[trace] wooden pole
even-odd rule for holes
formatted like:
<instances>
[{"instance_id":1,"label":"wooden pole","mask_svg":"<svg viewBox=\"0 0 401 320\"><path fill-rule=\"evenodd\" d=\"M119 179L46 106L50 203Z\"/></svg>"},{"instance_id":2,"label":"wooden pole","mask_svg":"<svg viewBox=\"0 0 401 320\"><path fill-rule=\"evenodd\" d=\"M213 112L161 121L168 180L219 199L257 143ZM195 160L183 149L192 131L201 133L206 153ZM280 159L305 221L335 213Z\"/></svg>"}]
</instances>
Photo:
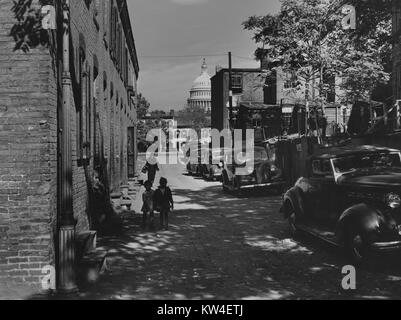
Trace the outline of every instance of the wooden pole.
<instances>
[{"instance_id":1,"label":"wooden pole","mask_svg":"<svg viewBox=\"0 0 401 320\"><path fill-rule=\"evenodd\" d=\"M230 129L233 129L233 96L232 77L232 53L230 52L228 53L229 65L229 117Z\"/></svg>"}]
</instances>

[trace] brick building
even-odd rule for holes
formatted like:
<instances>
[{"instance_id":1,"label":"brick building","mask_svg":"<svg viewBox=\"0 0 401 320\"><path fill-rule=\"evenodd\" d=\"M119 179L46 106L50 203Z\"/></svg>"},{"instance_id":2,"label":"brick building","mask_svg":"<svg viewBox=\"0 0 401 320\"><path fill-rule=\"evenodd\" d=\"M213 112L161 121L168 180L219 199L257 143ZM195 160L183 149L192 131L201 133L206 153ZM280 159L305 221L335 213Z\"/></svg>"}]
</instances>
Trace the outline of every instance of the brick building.
<instances>
[{"instance_id":1,"label":"brick building","mask_svg":"<svg viewBox=\"0 0 401 320\"><path fill-rule=\"evenodd\" d=\"M272 73L266 78L265 93L264 99L266 104L278 104L282 105L283 119L284 119L285 127L288 127L291 121L294 106L299 105L305 106L306 102L305 97L305 83L297 76L296 72L292 73L287 73L279 69L270 72ZM324 103L325 115L329 124L333 124L334 123L346 126L351 113L352 105L345 105L341 103L343 91L339 88L340 86L341 78L337 77L333 77L324 79L325 83L331 83L335 88L333 91L326 94L326 102ZM320 79L316 78L313 86L311 83L310 98L319 97L319 88ZM334 81L337 84L334 86Z\"/></svg>"},{"instance_id":2,"label":"brick building","mask_svg":"<svg viewBox=\"0 0 401 320\"><path fill-rule=\"evenodd\" d=\"M55 266L57 273L58 239L61 202L60 197L60 174L62 105L63 99L62 62L62 12L56 0L57 29L49 31L50 39L48 48L40 46L33 48L28 52L14 51L15 43L9 32L16 21L12 12L13 0L0 0L0 7L0 154L0 282L19 282L36 285L40 284L43 265ZM128 176L134 174L136 151L136 107L135 100L139 68L126 0L93 1L89 0L70 0L70 61L69 65L72 79L70 113L73 212L76 223L75 229L78 234L93 229L94 219L90 204L91 188L96 169L100 172L101 178L111 192L119 191L120 185L128 183ZM34 0L32 4L38 6L38 1Z\"/></svg>"},{"instance_id":3,"label":"brick building","mask_svg":"<svg viewBox=\"0 0 401 320\"><path fill-rule=\"evenodd\" d=\"M237 112L241 102L255 102L264 103L264 83L262 78L260 69L232 68L233 105L234 111ZM229 69L222 69L216 70L216 74L211 78L212 86L211 128L221 130L229 128Z\"/></svg>"}]
</instances>

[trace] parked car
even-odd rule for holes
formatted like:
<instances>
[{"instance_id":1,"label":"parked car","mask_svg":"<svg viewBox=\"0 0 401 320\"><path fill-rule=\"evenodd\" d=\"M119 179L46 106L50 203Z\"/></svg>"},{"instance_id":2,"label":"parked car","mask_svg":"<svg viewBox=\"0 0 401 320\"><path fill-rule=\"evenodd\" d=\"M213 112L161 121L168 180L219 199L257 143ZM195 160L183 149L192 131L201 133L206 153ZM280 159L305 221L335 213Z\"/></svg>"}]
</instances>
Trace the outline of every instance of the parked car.
<instances>
[{"instance_id":1,"label":"parked car","mask_svg":"<svg viewBox=\"0 0 401 320\"><path fill-rule=\"evenodd\" d=\"M204 179L210 181L217 180L221 180L224 164L224 158L225 154L228 150L223 148L221 149L212 149L209 155L209 161L207 164L203 164L201 169L202 175Z\"/></svg>"},{"instance_id":2,"label":"parked car","mask_svg":"<svg viewBox=\"0 0 401 320\"><path fill-rule=\"evenodd\" d=\"M207 155L208 149L205 147L200 147L194 152L197 152L197 159L192 159L191 156L191 151L189 148L186 152L186 156L189 160L186 167L189 175L200 176L198 177L202 176L202 163L206 161L201 160L206 153Z\"/></svg>"},{"instance_id":3,"label":"parked car","mask_svg":"<svg viewBox=\"0 0 401 320\"><path fill-rule=\"evenodd\" d=\"M254 188L259 187L274 188L278 190L281 190L285 184L285 182L282 176L281 171L275 164L273 159L270 158L265 146L254 146L254 165L251 171L246 174L239 174L239 168L245 168L246 164L238 164L234 161L227 161L227 155L224 162L224 166L222 176L223 191L231 191L239 193L244 189ZM234 151L234 154L238 154L239 151Z\"/></svg>"},{"instance_id":4,"label":"parked car","mask_svg":"<svg viewBox=\"0 0 401 320\"><path fill-rule=\"evenodd\" d=\"M342 147L323 149L308 160L308 174L297 181L294 186L284 194L281 211L288 221L291 234L296 235L299 231L303 231L331 243L341 247L355 263L359 263L367 259L372 252L401 250L401 152L397 150L368 146L363 146L358 148Z\"/></svg>"}]
</instances>

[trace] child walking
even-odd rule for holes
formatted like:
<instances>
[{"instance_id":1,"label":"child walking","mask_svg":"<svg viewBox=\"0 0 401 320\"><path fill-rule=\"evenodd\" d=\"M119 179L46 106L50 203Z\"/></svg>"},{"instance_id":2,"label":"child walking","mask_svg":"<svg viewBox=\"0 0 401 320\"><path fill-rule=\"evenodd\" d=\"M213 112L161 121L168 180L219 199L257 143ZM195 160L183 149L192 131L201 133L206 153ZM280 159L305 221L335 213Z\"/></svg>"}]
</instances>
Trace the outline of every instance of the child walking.
<instances>
[{"instance_id":1,"label":"child walking","mask_svg":"<svg viewBox=\"0 0 401 320\"><path fill-rule=\"evenodd\" d=\"M144 185L146 189L142 196L143 204L142 208L143 216L143 228L145 229L149 226L153 226L154 212L154 193L155 193L152 189L152 183L149 181L145 181ZM148 220L148 214L150 219Z\"/></svg>"},{"instance_id":2,"label":"child walking","mask_svg":"<svg viewBox=\"0 0 401 320\"><path fill-rule=\"evenodd\" d=\"M157 209L160 213L160 229L168 230L168 216L170 211L174 209L174 204L171 189L167 185L168 181L164 178L160 178L160 184L159 188L155 192L154 198L155 200L155 205Z\"/></svg>"}]
</instances>

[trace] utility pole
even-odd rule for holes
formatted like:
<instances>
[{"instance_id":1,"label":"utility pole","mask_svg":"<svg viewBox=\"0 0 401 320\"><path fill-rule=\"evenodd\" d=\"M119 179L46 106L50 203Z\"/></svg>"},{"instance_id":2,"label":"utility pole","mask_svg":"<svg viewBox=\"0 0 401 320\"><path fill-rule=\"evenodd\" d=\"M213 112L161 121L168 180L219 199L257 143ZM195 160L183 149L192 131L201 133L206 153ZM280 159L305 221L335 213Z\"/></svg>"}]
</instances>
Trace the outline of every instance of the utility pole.
<instances>
[{"instance_id":1,"label":"utility pole","mask_svg":"<svg viewBox=\"0 0 401 320\"><path fill-rule=\"evenodd\" d=\"M233 129L233 96L232 77L232 53L230 52L228 53L229 65L229 117L230 129Z\"/></svg>"},{"instance_id":2,"label":"utility pole","mask_svg":"<svg viewBox=\"0 0 401 320\"><path fill-rule=\"evenodd\" d=\"M58 266L59 269L57 290L61 293L73 293L77 292L77 288L75 274L75 226L76 224L73 213L72 194L72 174L71 129L71 116L70 112L71 106L71 90L70 55L70 21L69 0L64 0L62 5L63 17L63 29L58 32L63 32L62 49L63 53L62 57L63 61L62 78L62 92L63 96L61 128L61 153L61 170L60 174L61 178L60 185L61 209L59 227L58 233L59 237Z\"/></svg>"}]
</instances>

